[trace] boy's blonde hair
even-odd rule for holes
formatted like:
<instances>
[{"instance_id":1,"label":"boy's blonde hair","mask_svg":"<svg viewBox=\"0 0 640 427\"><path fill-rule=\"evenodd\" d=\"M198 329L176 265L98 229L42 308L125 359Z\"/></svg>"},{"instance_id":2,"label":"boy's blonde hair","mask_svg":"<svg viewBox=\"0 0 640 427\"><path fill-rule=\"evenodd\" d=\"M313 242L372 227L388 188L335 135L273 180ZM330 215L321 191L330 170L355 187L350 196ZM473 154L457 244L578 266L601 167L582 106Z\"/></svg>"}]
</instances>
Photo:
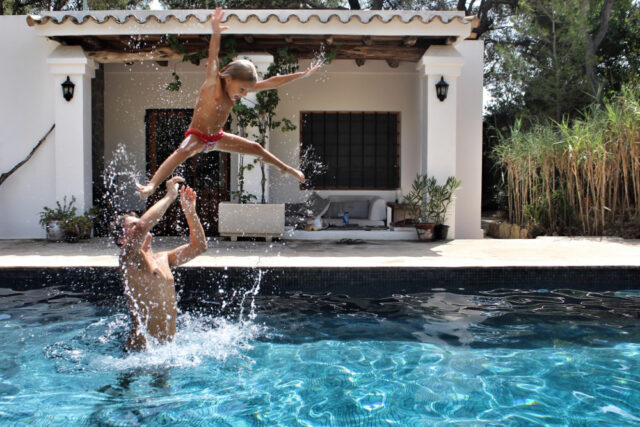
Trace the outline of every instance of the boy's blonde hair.
<instances>
[{"instance_id":1,"label":"boy's blonde hair","mask_svg":"<svg viewBox=\"0 0 640 427\"><path fill-rule=\"evenodd\" d=\"M243 59L239 59L231 62L221 70L220 75L223 77L229 77L234 80L239 80L254 83L256 83L258 79L257 72L253 63L247 60Z\"/></svg>"}]
</instances>

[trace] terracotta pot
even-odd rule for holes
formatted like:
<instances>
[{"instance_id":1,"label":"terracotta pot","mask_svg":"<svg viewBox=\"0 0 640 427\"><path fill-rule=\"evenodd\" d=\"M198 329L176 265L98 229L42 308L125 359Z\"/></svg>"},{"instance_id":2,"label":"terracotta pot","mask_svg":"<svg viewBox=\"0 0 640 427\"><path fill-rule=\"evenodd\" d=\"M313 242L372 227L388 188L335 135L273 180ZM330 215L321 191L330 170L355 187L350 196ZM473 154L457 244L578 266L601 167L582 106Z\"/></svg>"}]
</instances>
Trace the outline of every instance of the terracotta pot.
<instances>
[{"instance_id":1,"label":"terracotta pot","mask_svg":"<svg viewBox=\"0 0 640 427\"><path fill-rule=\"evenodd\" d=\"M416 223L415 226L419 240L424 241L432 241L434 238L434 230L435 224L431 223Z\"/></svg>"},{"instance_id":2,"label":"terracotta pot","mask_svg":"<svg viewBox=\"0 0 640 427\"><path fill-rule=\"evenodd\" d=\"M448 225L440 224L436 224L434 228L434 240L446 240L447 238L448 231L449 227Z\"/></svg>"}]
</instances>

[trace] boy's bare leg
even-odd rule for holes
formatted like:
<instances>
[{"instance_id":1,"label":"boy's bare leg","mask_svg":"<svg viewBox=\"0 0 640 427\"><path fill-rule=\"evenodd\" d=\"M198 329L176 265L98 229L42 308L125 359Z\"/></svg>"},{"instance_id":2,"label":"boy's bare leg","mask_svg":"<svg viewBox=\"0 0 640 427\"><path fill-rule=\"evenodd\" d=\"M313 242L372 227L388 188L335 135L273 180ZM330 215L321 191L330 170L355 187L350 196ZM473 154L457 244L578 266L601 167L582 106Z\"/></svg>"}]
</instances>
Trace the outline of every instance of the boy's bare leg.
<instances>
[{"instance_id":1,"label":"boy's bare leg","mask_svg":"<svg viewBox=\"0 0 640 427\"><path fill-rule=\"evenodd\" d=\"M155 192L157 188L176 168L190 157L202 151L204 146L197 137L190 135L184 139L180 146L163 162L154 174L149 183L143 186L138 184L138 190L141 198L145 199Z\"/></svg>"},{"instance_id":2,"label":"boy's bare leg","mask_svg":"<svg viewBox=\"0 0 640 427\"><path fill-rule=\"evenodd\" d=\"M279 168L282 173L288 173L304 184L305 179L304 174L300 171L286 164L261 146L260 144L253 142L241 137L231 134L225 132L223 138L216 143L216 149L220 151L231 152L253 155L259 157L265 162L273 165Z\"/></svg>"}]
</instances>

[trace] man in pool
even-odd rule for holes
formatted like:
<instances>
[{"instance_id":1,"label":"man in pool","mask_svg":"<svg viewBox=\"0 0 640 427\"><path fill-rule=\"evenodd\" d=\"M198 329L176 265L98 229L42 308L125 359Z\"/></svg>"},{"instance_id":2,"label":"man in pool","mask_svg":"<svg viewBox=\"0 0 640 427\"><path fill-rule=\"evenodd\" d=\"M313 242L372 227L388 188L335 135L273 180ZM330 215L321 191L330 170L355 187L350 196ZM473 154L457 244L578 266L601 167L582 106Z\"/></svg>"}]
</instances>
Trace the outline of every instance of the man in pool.
<instances>
[{"instance_id":1,"label":"man in pool","mask_svg":"<svg viewBox=\"0 0 640 427\"><path fill-rule=\"evenodd\" d=\"M129 306L132 323L131 334L125 346L127 350L138 350L146 347L148 337L153 337L161 343L172 340L176 330L177 303L172 268L187 262L206 251L207 243L203 228L196 213L196 192L186 185L180 189L180 202L189 227L189 243L169 251L154 253L151 248L152 237L150 231L159 221L178 195L179 183L185 181L180 177L173 177L166 182L166 195L139 217L134 214L121 215L118 219L115 227L117 242L121 247L119 263L123 279L124 291Z\"/></svg>"}]
</instances>

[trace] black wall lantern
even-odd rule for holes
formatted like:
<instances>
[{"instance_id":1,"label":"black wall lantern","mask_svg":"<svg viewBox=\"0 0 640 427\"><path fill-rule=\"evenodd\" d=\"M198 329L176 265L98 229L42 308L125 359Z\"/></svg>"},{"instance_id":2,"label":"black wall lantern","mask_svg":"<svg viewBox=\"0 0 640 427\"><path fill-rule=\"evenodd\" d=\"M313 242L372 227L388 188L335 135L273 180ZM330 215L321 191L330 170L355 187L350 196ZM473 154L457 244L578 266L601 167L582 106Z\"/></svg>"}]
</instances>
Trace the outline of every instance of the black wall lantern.
<instances>
[{"instance_id":1,"label":"black wall lantern","mask_svg":"<svg viewBox=\"0 0 640 427\"><path fill-rule=\"evenodd\" d=\"M446 99L449 85L444 79L442 75L441 78L436 84L436 92L437 96L440 101L444 101Z\"/></svg>"},{"instance_id":2,"label":"black wall lantern","mask_svg":"<svg viewBox=\"0 0 640 427\"><path fill-rule=\"evenodd\" d=\"M67 76L67 79L61 84L62 88L63 96L66 101L70 101L73 97L75 84L71 81L69 76Z\"/></svg>"}]
</instances>

